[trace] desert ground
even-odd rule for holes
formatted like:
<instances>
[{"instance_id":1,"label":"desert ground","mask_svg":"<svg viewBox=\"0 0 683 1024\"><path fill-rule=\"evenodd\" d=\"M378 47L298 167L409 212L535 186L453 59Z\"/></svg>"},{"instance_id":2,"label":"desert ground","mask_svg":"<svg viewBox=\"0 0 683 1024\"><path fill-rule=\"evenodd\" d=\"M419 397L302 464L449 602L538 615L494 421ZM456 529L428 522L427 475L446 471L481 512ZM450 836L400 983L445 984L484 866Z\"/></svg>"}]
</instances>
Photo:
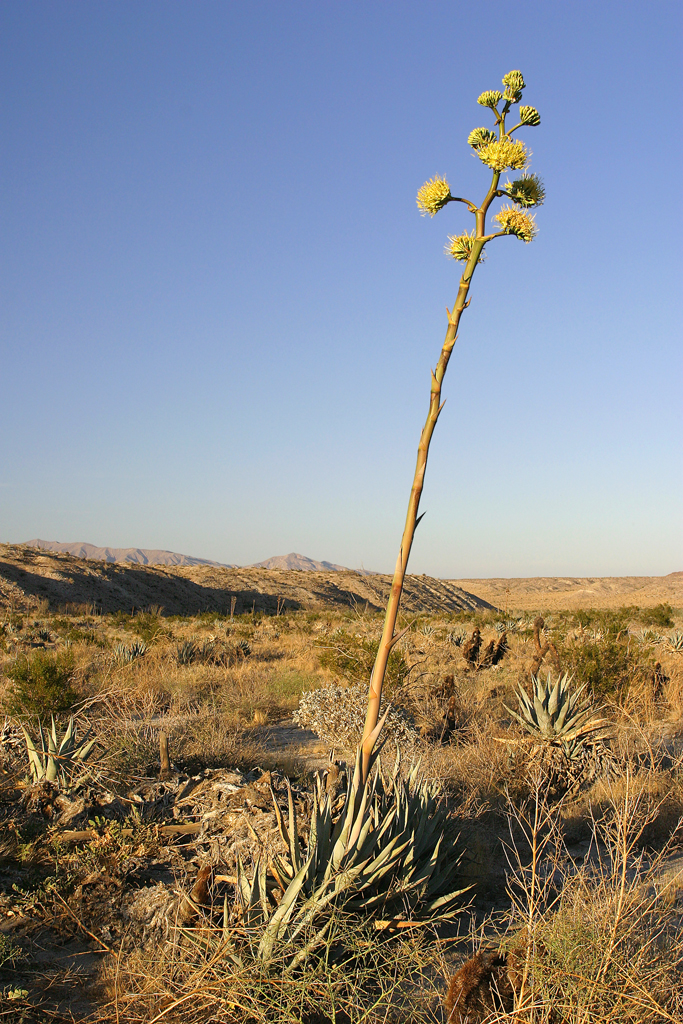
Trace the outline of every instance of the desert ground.
<instances>
[{"instance_id":1,"label":"desert ground","mask_svg":"<svg viewBox=\"0 0 683 1024\"><path fill-rule=\"evenodd\" d=\"M372 796L354 804L353 769L389 578L352 573L110 565L4 544L0 549L0 1012L2 1021L197 1022L535 1022L677 1022L683 1019L683 576L612 579L444 580L410 577L386 682L384 746ZM355 848L349 830L333 882L323 880L325 829L346 820L351 805L360 816ZM401 831L390 809L395 798L406 812Z\"/></svg>"}]
</instances>

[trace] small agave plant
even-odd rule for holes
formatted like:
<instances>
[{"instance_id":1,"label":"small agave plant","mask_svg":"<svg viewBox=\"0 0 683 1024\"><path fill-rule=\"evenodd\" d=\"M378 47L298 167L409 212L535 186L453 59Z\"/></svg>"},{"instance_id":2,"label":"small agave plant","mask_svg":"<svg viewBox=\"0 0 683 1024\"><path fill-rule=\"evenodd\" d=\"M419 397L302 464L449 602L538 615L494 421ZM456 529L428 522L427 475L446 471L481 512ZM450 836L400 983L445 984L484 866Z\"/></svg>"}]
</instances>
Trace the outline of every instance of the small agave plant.
<instances>
[{"instance_id":1,"label":"small agave plant","mask_svg":"<svg viewBox=\"0 0 683 1024\"><path fill-rule=\"evenodd\" d=\"M144 641L138 640L129 645L119 644L114 648L112 656L115 663L119 665L129 664L146 654L148 647Z\"/></svg>"},{"instance_id":2,"label":"small agave plant","mask_svg":"<svg viewBox=\"0 0 683 1024\"><path fill-rule=\"evenodd\" d=\"M53 716L51 730L43 731L42 724L39 729L40 741L40 750L22 724L33 783L45 781L54 782L58 780L65 786L70 785L76 772L81 768L89 757L96 743L95 739L88 741L90 729L82 739L77 740L75 720L72 716L61 742L59 740Z\"/></svg>"},{"instance_id":3,"label":"small agave plant","mask_svg":"<svg viewBox=\"0 0 683 1024\"><path fill-rule=\"evenodd\" d=\"M370 776L362 782L362 752L359 748L353 775L339 807L335 794L327 792L319 775L315 786L308 841L303 851L299 835L291 789L288 784L288 823L273 798L280 833L289 855L273 858L269 865L261 854L256 859L251 880L239 862L237 891L242 927L253 940L253 950L264 965L300 936L307 938L304 950L291 959L288 971L323 941L333 921L333 907L393 919L405 917L436 920L453 915L461 906L464 889L451 889L459 863L450 843L444 841L447 810L435 786L419 778L419 764L405 781L401 776L399 755L390 778L384 776L373 752ZM265 886L269 871L281 891L278 905L272 905ZM224 929L227 937L227 904L224 910Z\"/></svg>"},{"instance_id":4,"label":"small agave plant","mask_svg":"<svg viewBox=\"0 0 683 1024\"><path fill-rule=\"evenodd\" d=\"M666 645L668 650L675 653L683 653L683 632L674 632L673 634L666 638Z\"/></svg>"},{"instance_id":5,"label":"small agave plant","mask_svg":"<svg viewBox=\"0 0 683 1024\"><path fill-rule=\"evenodd\" d=\"M594 719L595 710L590 699L581 700L585 686L572 693L570 689L571 678L566 672L553 683L549 672L545 683L538 676L532 676L532 694L531 698L520 685L516 691L520 714L506 706L506 710L536 739L543 742L562 746L568 756L573 760L591 737L595 738L604 729L605 719Z\"/></svg>"}]
</instances>

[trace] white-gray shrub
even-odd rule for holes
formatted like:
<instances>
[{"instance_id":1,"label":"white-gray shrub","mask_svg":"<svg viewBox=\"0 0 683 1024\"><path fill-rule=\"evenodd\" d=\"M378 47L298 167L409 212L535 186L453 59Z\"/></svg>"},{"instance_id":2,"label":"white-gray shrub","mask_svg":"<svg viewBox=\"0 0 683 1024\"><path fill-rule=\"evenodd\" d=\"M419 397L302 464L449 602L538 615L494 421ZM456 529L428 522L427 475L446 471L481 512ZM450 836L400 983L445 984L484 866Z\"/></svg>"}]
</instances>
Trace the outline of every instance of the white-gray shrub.
<instances>
[{"instance_id":1,"label":"white-gray shrub","mask_svg":"<svg viewBox=\"0 0 683 1024\"><path fill-rule=\"evenodd\" d=\"M302 693L298 708L293 717L294 722L304 728L311 729L323 740L331 745L354 748L361 740L366 716L368 691L366 683L348 687L334 685ZM401 707L389 706L389 711L382 735L402 746L410 746L417 740L417 734L407 713ZM387 705L383 700L380 712L380 718L387 709Z\"/></svg>"}]
</instances>

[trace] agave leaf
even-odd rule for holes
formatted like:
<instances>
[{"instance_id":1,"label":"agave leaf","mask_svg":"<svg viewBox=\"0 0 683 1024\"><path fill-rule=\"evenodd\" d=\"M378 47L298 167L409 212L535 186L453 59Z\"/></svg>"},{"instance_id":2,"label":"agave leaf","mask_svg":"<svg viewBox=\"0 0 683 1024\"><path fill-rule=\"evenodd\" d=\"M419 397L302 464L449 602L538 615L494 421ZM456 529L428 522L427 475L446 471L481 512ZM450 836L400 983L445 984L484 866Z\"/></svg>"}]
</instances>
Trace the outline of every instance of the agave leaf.
<instances>
[{"instance_id":1,"label":"agave leaf","mask_svg":"<svg viewBox=\"0 0 683 1024\"><path fill-rule=\"evenodd\" d=\"M343 858L349 847L349 841L357 819L360 813L365 813L366 803L370 782L370 776L362 787L359 795L352 793L351 798L347 803L343 813L343 824L340 818L341 828L338 837L334 843L330 862L334 872L338 870ZM356 784L355 775L352 790Z\"/></svg>"},{"instance_id":2,"label":"agave leaf","mask_svg":"<svg viewBox=\"0 0 683 1024\"><path fill-rule=\"evenodd\" d=\"M72 715L58 750L60 754L68 754L73 750L76 745L76 734L75 721ZM81 746L90 734L91 729L88 730L81 740Z\"/></svg>"},{"instance_id":3,"label":"agave leaf","mask_svg":"<svg viewBox=\"0 0 683 1024\"><path fill-rule=\"evenodd\" d=\"M551 719L557 714L562 686L561 685L561 678L558 679L551 691L549 696L547 709ZM550 684L550 677L548 683Z\"/></svg>"},{"instance_id":4,"label":"agave leaf","mask_svg":"<svg viewBox=\"0 0 683 1024\"><path fill-rule=\"evenodd\" d=\"M92 751L97 741L94 739L88 743L80 746L73 754L73 759L83 762L86 760Z\"/></svg>"},{"instance_id":5,"label":"agave leaf","mask_svg":"<svg viewBox=\"0 0 683 1024\"><path fill-rule=\"evenodd\" d=\"M417 832L414 838L414 859L419 860L428 849L432 846L435 835L439 832L443 832L445 824L445 814L436 814L427 820L420 831Z\"/></svg>"},{"instance_id":6,"label":"agave leaf","mask_svg":"<svg viewBox=\"0 0 683 1024\"><path fill-rule=\"evenodd\" d=\"M605 719L600 719L588 723L576 729L573 729L563 734L562 739L570 742L575 740L581 742L581 746L591 736L604 730L610 723Z\"/></svg>"},{"instance_id":7,"label":"agave leaf","mask_svg":"<svg viewBox=\"0 0 683 1024\"><path fill-rule=\"evenodd\" d=\"M408 786L410 787L414 786L418 775L421 764L421 757L413 767L409 775L408 782Z\"/></svg>"},{"instance_id":8,"label":"agave leaf","mask_svg":"<svg viewBox=\"0 0 683 1024\"><path fill-rule=\"evenodd\" d=\"M377 844L377 838L378 833L375 829L371 836L372 843L366 851L367 840L374 821L368 815L352 851L357 859L362 860L366 859L370 854L372 850Z\"/></svg>"},{"instance_id":9,"label":"agave leaf","mask_svg":"<svg viewBox=\"0 0 683 1024\"><path fill-rule=\"evenodd\" d=\"M48 745L48 754L53 757L58 757L58 747L54 730L54 719L53 721L53 728L52 732L48 731L47 735Z\"/></svg>"},{"instance_id":10,"label":"agave leaf","mask_svg":"<svg viewBox=\"0 0 683 1024\"><path fill-rule=\"evenodd\" d=\"M432 854L428 859L418 866L418 870L410 877L409 883L403 884L399 883L399 889L402 893L406 893L410 890L417 890L416 896L418 897L422 895L426 888L439 859L439 854L443 833L439 838Z\"/></svg>"},{"instance_id":11,"label":"agave leaf","mask_svg":"<svg viewBox=\"0 0 683 1024\"><path fill-rule=\"evenodd\" d=\"M443 891L457 873L460 862L460 858L455 859L442 857L441 862L437 867L430 880L430 892L435 893L439 893Z\"/></svg>"},{"instance_id":12,"label":"agave leaf","mask_svg":"<svg viewBox=\"0 0 683 1024\"><path fill-rule=\"evenodd\" d=\"M385 713L379 720L374 728L365 741L363 745L368 747L371 753L371 758L368 769L368 771L379 754L380 750L375 751L375 745L389 714L392 705L388 703Z\"/></svg>"},{"instance_id":13,"label":"agave leaf","mask_svg":"<svg viewBox=\"0 0 683 1024\"><path fill-rule=\"evenodd\" d=\"M270 960L276 942L281 932L284 928L295 907L296 900L303 885L312 855L301 867L284 893L277 909L271 917L263 933L258 950L258 955L260 959L266 962Z\"/></svg>"},{"instance_id":14,"label":"agave leaf","mask_svg":"<svg viewBox=\"0 0 683 1024\"><path fill-rule=\"evenodd\" d=\"M534 686L534 696L533 700L536 720L538 724L539 728L542 732L546 731L550 723L544 704L543 696Z\"/></svg>"},{"instance_id":15,"label":"agave leaf","mask_svg":"<svg viewBox=\"0 0 683 1024\"><path fill-rule=\"evenodd\" d=\"M534 707L532 699L531 700L523 687L520 684L515 690L516 695L520 704L525 712L532 715Z\"/></svg>"},{"instance_id":16,"label":"agave leaf","mask_svg":"<svg viewBox=\"0 0 683 1024\"><path fill-rule=\"evenodd\" d=\"M270 862L270 870L277 883L284 892L293 877L293 873L290 865L285 861L276 855L273 855Z\"/></svg>"},{"instance_id":17,"label":"agave leaf","mask_svg":"<svg viewBox=\"0 0 683 1024\"><path fill-rule=\"evenodd\" d=\"M271 793L276 820L281 837L285 845L289 849L290 847L290 841L289 834L282 815L281 811L277 802L274 790L271 784Z\"/></svg>"},{"instance_id":18,"label":"agave leaf","mask_svg":"<svg viewBox=\"0 0 683 1024\"><path fill-rule=\"evenodd\" d=\"M332 816L331 798L326 796L322 806L318 811L319 815L317 827L317 838L314 861L315 868L314 877L316 882L320 882L324 877L327 866L330 860L330 854L332 846L332 833L333 829ZM309 843L309 851L314 849Z\"/></svg>"},{"instance_id":19,"label":"agave leaf","mask_svg":"<svg viewBox=\"0 0 683 1024\"><path fill-rule=\"evenodd\" d=\"M432 916L437 909L444 908L453 902L458 897L472 889L474 885L471 885L439 897L426 904L423 909L424 916Z\"/></svg>"},{"instance_id":20,"label":"agave leaf","mask_svg":"<svg viewBox=\"0 0 683 1024\"><path fill-rule=\"evenodd\" d=\"M334 828L331 840L333 848L335 846L346 824L349 813L354 813L356 804L357 793L361 778L361 770L362 748L358 747L356 753L356 758L354 770L350 783L347 788L344 804ZM354 811L350 810L354 807Z\"/></svg>"},{"instance_id":21,"label":"agave leaf","mask_svg":"<svg viewBox=\"0 0 683 1024\"><path fill-rule=\"evenodd\" d=\"M243 909L248 909L251 898L251 889L241 857L238 854L237 865L238 895L240 899Z\"/></svg>"},{"instance_id":22,"label":"agave leaf","mask_svg":"<svg viewBox=\"0 0 683 1024\"><path fill-rule=\"evenodd\" d=\"M39 781L45 776L45 766L37 751L33 740L22 724L21 729L24 734L31 771L34 783Z\"/></svg>"},{"instance_id":23,"label":"agave leaf","mask_svg":"<svg viewBox=\"0 0 683 1024\"><path fill-rule=\"evenodd\" d=\"M409 844L409 840L401 845L397 845L399 837L395 838L382 850L373 861L368 864L364 882L365 886L371 885L379 878L387 873Z\"/></svg>"},{"instance_id":24,"label":"agave leaf","mask_svg":"<svg viewBox=\"0 0 683 1024\"><path fill-rule=\"evenodd\" d=\"M528 721L517 713L505 705L506 710L532 735L538 735L538 727L533 723Z\"/></svg>"},{"instance_id":25,"label":"agave leaf","mask_svg":"<svg viewBox=\"0 0 683 1024\"><path fill-rule=\"evenodd\" d=\"M304 948L298 951L291 961L282 973L286 976L296 969L310 953L320 945L325 937L334 920L330 917L324 925L318 931L309 942L307 942ZM292 939L296 937L297 931L292 937Z\"/></svg>"},{"instance_id":26,"label":"agave leaf","mask_svg":"<svg viewBox=\"0 0 683 1024\"><path fill-rule=\"evenodd\" d=\"M566 700L560 710L555 726L557 732L561 734L571 710L571 704L570 700Z\"/></svg>"},{"instance_id":27,"label":"agave leaf","mask_svg":"<svg viewBox=\"0 0 683 1024\"><path fill-rule=\"evenodd\" d=\"M337 898L338 894L334 888L326 892L324 888L315 892L302 907L294 920L287 936L291 943L307 925L313 920L315 916L319 915Z\"/></svg>"},{"instance_id":28,"label":"agave leaf","mask_svg":"<svg viewBox=\"0 0 683 1024\"><path fill-rule=\"evenodd\" d=\"M558 717L556 726L559 733L574 715L579 703L581 697L586 687L585 683L576 693L572 695L566 694L566 701ZM567 686L571 678L565 674L562 678L563 686Z\"/></svg>"},{"instance_id":29,"label":"agave leaf","mask_svg":"<svg viewBox=\"0 0 683 1024\"><path fill-rule=\"evenodd\" d=\"M259 895L261 907L265 921L269 918L271 911L271 907L268 898L266 889L267 863L265 857L259 856L257 863L257 871L254 872L258 875Z\"/></svg>"},{"instance_id":30,"label":"agave leaf","mask_svg":"<svg viewBox=\"0 0 683 1024\"><path fill-rule=\"evenodd\" d=\"M366 808L369 801L372 797L372 786L367 783L363 788L361 803L347 841L347 849L353 849L356 845L360 836L366 816Z\"/></svg>"},{"instance_id":31,"label":"agave leaf","mask_svg":"<svg viewBox=\"0 0 683 1024\"><path fill-rule=\"evenodd\" d=\"M290 850L291 861L295 872L299 872L301 865L301 854L295 809L294 810L293 796L289 780L287 779L289 822Z\"/></svg>"},{"instance_id":32,"label":"agave leaf","mask_svg":"<svg viewBox=\"0 0 683 1024\"><path fill-rule=\"evenodd\" d=\"M227 892L224 897L222 923L222 939L223 943L227 943L229 940L229 914Z\"/></svg>"},{"instance_id":33,"label":"agave leaf","mask_svg":"<svg viewBox=\"0 0 683 1024\"><path fill-rule=\"evenodd\" d=\"M58 774L58 764L53 755L48 755L47 765L45 773L45 779L49 782L55 782Z\"/></svg>"}]
</instances>

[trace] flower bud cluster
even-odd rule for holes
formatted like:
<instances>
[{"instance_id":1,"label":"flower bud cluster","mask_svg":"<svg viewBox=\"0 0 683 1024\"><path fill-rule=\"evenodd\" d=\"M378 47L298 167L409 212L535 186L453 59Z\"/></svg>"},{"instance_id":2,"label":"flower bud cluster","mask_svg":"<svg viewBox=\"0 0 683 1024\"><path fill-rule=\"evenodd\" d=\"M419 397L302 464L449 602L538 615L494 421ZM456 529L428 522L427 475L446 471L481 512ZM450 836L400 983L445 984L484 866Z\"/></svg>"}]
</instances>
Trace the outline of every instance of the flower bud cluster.
<instances>
[{"instance_id":1,"label":"flower bud cluster","mask_svg":"<svg viewBox=\"0 0 683 1024\"><path fill-rule=\"evenodd\" d=\"M545 188L540 177L534 174L523 174L521 177L511 182L506 182L504 188L506 193L517 205L525 208L532 207L537 207L543 204L545 197Z\"/></svg>"},{"instance_id":2,"label":"flower bud cluster","mask_svg":"<svg viewBox=\"0 0 683 1024\"><path fill-rule=\"evenodd\" d=\"M502 81L506 88L503 97L508 103L518 103L522 96L522 92L525 87L525 83L521 72L517 70L513 70L504 76Z\"/></svg>"},{"instance_id":3,"label":"flower bud cluster","mask_svg":"<svg viewBox=\"0 0 683 1024\"><path fill-rule=\"evenodd\" d=\"M502 93L496 90L489 90L482 93L478 98L477 102L481 105L495 109L498 103L502 98Z\"/></svg>"},{"instance_id":4,"label":"flower bud cluster","mask_svg":"<svg viewBox=\"0 0 683 1024\"><path fill-rule=\"evenodd\" d=\"M541 122L540 115L534 106L520 106L519 113L521 124L525 126L538 126Z\"/></svg>"},{"instance_id":5,"label":"flower bud cluster","mask_svg":"<svg viewBox=\"0 0 683 1024\"><path fill-rule=\"evenodd\" d=\"M483 127L480 127L473 130L468 137L467 141L469 145L476 149L495 141L497 137L495 132Z\"/></svg>"}]
</instances>

